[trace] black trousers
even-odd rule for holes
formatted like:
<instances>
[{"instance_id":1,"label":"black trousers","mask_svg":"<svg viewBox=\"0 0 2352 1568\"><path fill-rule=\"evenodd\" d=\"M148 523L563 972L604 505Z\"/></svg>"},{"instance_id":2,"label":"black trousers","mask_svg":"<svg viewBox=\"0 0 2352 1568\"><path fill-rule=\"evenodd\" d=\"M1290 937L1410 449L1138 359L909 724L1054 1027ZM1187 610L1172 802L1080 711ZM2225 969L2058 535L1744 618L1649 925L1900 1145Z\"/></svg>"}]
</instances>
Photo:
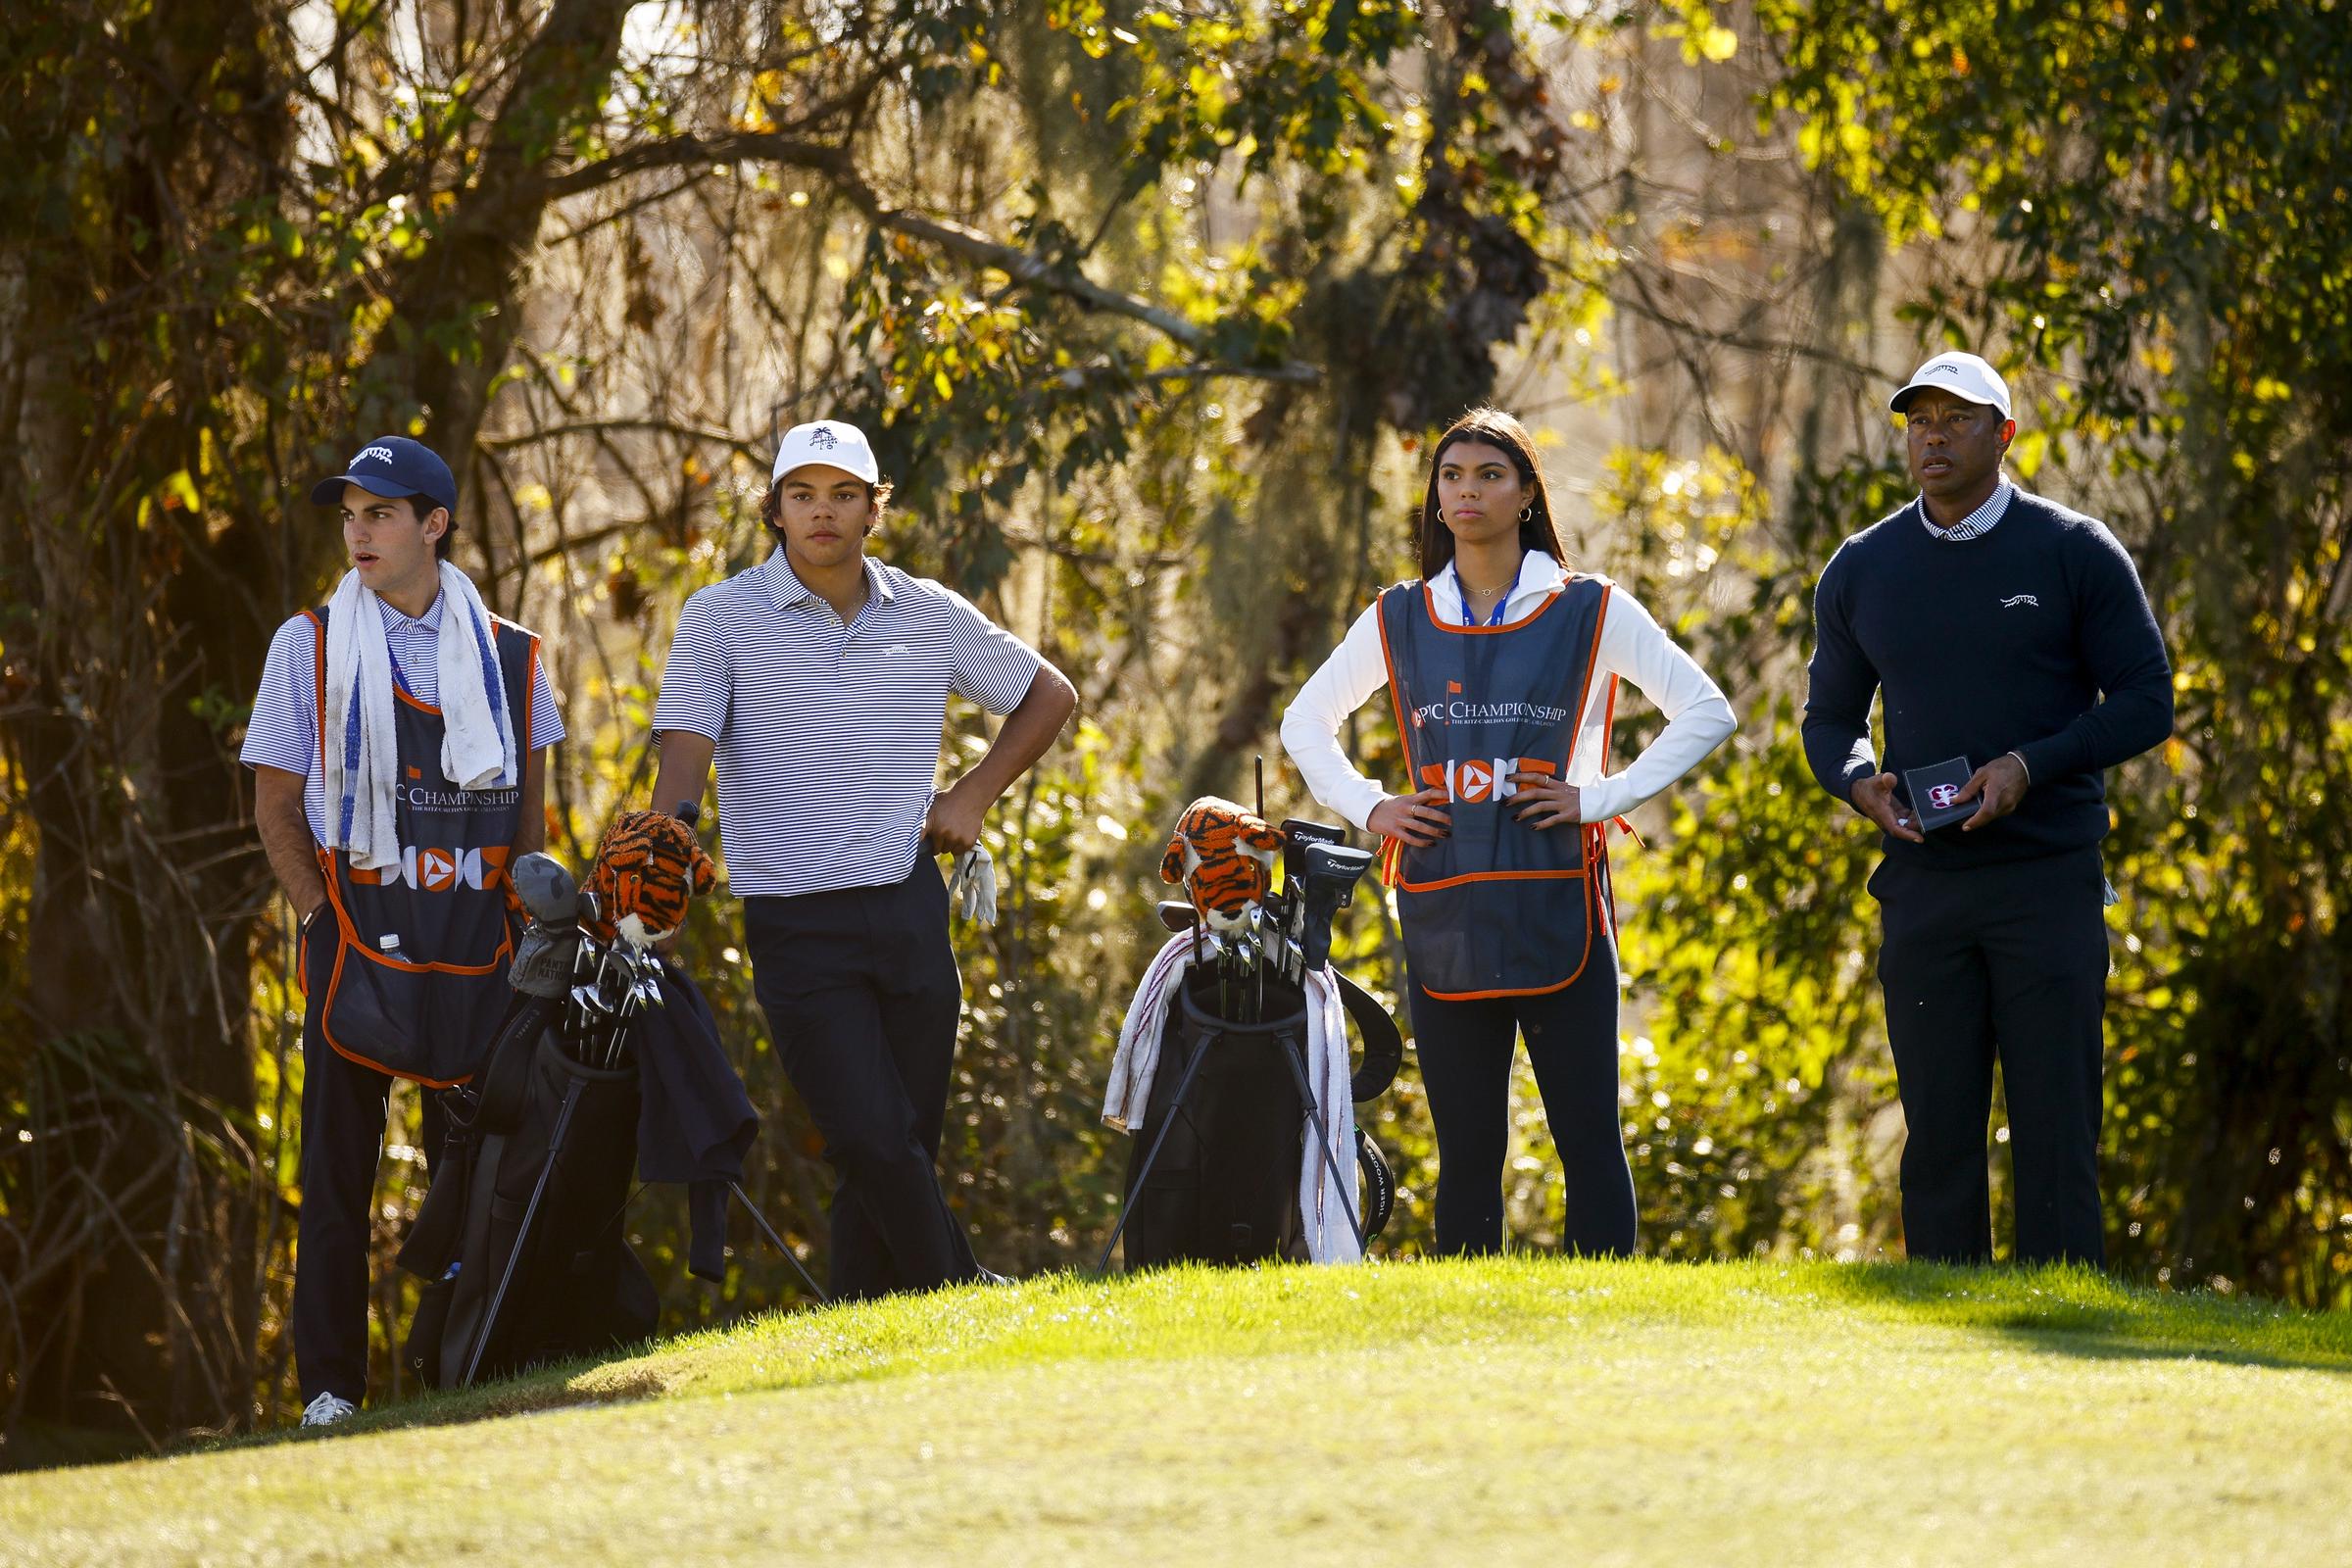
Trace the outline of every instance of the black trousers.
<instances>
[{"instance_id":1,"label":"black trousers","mask_svg":"<svg viewBox=\"0 0 2352 1568\"><path fill-rule=\"evenodd\" d=\"M830 1291L837 1298L857 1298L978 1278L980 1271L967 1238L946 1201L936 1171L961 1003L960 983L949 938L946 887L935 862L926 855L900 885L745 900L745 926L758 999L766 1014L785 1072L810 1112L837 1179L831 1207Z\"/></svg>"},{"instance_id":2,"label":"black trousers","mask_svg":"<svg viewBox=\"0 0 2352 1568\"><path fill-rule=\"evenodd\" d=\"M1568 1251L1601 1255L1630 1254L1638 1241L1635 1191L1621 1136L1617 1042L1618 967L1613 935L1602 920L1596 926L1586 967L1572 986L1538 996L1458 1001L1434 1000L1416 985L1407 988L1416 1051L1438 1143L1437 1250L1445 1255L1498 1252L1503 1241L1502 1174L1507 1151L1509 1080L1517 1040L1524 1037L1550 1131L1564 1166L1566 1206L1563 1246Z\"/></svg>"},{"instance_id":3,"label":"black trousers","mask_svg":"<svg viewBox=\"0 0 2352 1568\"><path fill-rule=\"evenodd\" d=\"M320 1038L316 1017L319 981L315 977L306 1017L299 1176L301 1193L291 1314L297 1374L304 1403L326 1392L361 1404L368 1389L368 1264L374 1192L392 1077L340 1055ZM428 1172L439 1157L447 1126L438 1095L423 1097L423 1134Z\"/></svg>"},{"instance_id":4,"label":"black trousers","mask_svg":"<svg viewBox=\"0 0 2352 1568\"><path fill-rule=\"evenodd\" d=\"M2013 1164L2017 1261L2104 1261L2098 1166L2105 980L2109 963L2100 856L2096 847L2022 861L1953 871L1885 860L1870 880L1885 921L1879 970L1908 1133L1899 1170L1906 1251L1914 1259L1974 1263L1992 1258L1986 1132L1996 1059L2005 1089Z\"/></svg>"}]
</instances>

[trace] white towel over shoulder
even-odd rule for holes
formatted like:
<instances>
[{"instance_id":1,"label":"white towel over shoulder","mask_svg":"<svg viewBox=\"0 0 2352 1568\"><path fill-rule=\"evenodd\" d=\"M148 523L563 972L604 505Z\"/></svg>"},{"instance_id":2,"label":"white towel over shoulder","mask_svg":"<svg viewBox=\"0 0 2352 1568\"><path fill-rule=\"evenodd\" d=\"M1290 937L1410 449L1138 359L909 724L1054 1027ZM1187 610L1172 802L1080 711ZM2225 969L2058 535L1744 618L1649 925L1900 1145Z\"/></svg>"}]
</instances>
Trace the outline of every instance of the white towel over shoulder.
<instances>
[{"instance_id":1,"label":"white towel over shoulder","mask_svg":"<svg viewBox=\"0 0 2352 1568\"><path fill-rule=\"evenodd\" d=\"M362 585L356 571L347 572L330 600L327 630L324 777L329 847L347 851L356 869L387 869L402 863L394 817L399 775L396 752L396 714L391 660L375 594ZM444 729L440 764L443 775L468 791L519 783L514 716L505 698L489 616L470 578L445 561L439 564L442 609L435 671Z\"/></svg>"},{"instance_id":2,"label":"white towel over shoulder","mask_svg":"<svg viewBox=\"0 0 2352 1568\"><path fill-rule=\"evenodd\" d=\"M1319 1263L1358 1262L1362 1255L1348 1214L1360 1215L1346 1011L1336 982L1326 968L1305 977L1307 1023L1306 1053L1308 1076L1324 1117L1330 1163L1312 1136L1304 1139L1297 1191L1311 1262ZM1191 956L1193 936L1183 933L1170 940L1149 964L1125 1017L1111 1066L1102 1116L1106 1124L1128 1134L1140 1133L1149 1105L1166 1016ZM1336 1186L1330 1176L1333 1167L1341 1174ZM1203 936L1204 947L1218 939Z\"/></svg>"}]
</instances>

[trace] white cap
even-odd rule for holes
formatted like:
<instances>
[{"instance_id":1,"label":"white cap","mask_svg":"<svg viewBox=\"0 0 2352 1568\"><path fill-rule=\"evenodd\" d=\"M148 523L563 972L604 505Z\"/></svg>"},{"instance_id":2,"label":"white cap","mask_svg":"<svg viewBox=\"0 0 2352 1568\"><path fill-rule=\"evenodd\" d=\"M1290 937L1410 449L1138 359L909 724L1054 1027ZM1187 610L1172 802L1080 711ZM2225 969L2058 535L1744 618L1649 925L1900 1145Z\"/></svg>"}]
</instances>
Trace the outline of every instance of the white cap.
<instances>
[{"instance_id":1,"label":"white cap","mask_svg":"<svg viewBox=\"0 0 2352 1568\"><path fill-rule=\"evenodd\" d=\"M1947 391L1967 401L1996 408L2005 418L2013 416L2010 393L2003 378L1985 360L1972 353L1953 351L1937 355L1921 365L1909 381L1890 398L1888 406L1893 412L1903 413L1913 393L1930 388Z\"/></svg>"},{"instance_id":2,"label":"white cap","mask_svg":"<svg viewBox=\"0 0 2352 1568\"><path fill-rule=\"evenodd\" d=\"M839 420L822 420L794 426L782 438L771 474L771 483L779 481L795 468L814 465L827 465L848 472L869 484L879 483L879 468L866 436L858 427Z\"/></svg>"}]
</instances>

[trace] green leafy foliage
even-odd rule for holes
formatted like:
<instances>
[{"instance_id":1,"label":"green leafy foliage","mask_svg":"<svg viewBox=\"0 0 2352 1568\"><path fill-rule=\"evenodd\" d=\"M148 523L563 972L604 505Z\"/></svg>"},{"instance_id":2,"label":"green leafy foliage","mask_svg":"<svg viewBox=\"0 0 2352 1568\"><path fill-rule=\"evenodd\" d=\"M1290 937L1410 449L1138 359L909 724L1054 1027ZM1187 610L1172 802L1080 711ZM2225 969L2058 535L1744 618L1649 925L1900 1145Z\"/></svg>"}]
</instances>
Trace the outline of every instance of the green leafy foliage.
<instances>
[{"instance_id":1,"label":"green leafy foliage","mask_svg":"<svg viewBox=\"0 0 2352 1568\"><path fill-rule=\"evenodd\" d=\"M2109 871L2126 895L2116 928L2107 1179L2121 1260L2162 1278L2246 1284L2317 1300L2352 1300L2352 1260L2339 1216L2352 1208L2352 1031L2347 1031L2343 868L2352 861L2345 547L2352 438L2345 400L2324 394L2352 368L2352 226L2342 104L2352 70L2352 30L2338 5L2078 2L1893 9L1827 2L1765 5L1759 16L1785 63L1768 103L1800 122L1799 143L1900 236L1947 236L1905 313L1936 342L1982 346L2035 389L2019 464L2093 496L2136 554L2169 636L2177 674L2177 740L2119 775Z\"/></svg>"}]
</instances>

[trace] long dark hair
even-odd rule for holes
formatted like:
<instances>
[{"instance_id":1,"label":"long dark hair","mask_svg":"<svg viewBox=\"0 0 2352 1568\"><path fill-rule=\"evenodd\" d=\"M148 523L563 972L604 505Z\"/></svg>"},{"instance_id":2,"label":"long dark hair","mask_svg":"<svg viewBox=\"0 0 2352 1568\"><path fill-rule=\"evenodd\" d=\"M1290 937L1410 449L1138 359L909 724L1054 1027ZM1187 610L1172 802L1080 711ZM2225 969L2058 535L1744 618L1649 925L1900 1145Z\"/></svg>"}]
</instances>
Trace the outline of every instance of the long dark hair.
<instances>
[{"instance_id":1,"label":"long dark hair","mask_svg":"<svg viewBox=\"0 0 2352 1568\"><path fill-rule=\"evenodd\" d=\"M1419 530L1419 564L1423 580L1435 578L1455 556L1455 541L1443 519L1438 491L1438 473L1446 451L1453 445L1474 440L1507 453L1524 487L1532 497L1518 532L1522 549L1542 551L1565 565L1567 559L1556 528L1541 460L1526 428L1512 415L1491 407L1479 407L1466 412L1448 427L1432 451Z\"/></svg>"}]
</instances>

